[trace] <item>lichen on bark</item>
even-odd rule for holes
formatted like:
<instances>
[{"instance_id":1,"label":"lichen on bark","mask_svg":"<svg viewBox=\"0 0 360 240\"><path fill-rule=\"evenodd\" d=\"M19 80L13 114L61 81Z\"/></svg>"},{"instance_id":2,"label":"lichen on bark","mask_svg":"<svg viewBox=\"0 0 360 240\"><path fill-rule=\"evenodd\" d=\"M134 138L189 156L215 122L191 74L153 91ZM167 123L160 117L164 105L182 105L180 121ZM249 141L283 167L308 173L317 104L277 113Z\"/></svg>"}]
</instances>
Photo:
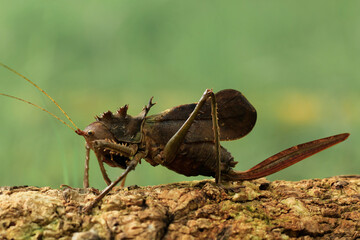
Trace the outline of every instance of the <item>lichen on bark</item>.
<instances>
[{"instance_id":1,"label":"lichen on bark","mask_svg":"<svg viewBox=\"0 0 360 240\"><path fill-rule=\"evenodd\" d=\"M280 181L269 182L264 178L258 180L235 183L225 187L220 187L210 180L186 182L144 187L133 186L122 189L118 186L112 191L87 215L80 210L96 197L97 191L93 189L57 189L30 187L0 187L0 239L169 239L336 239L353 239L360 238L360 176L341 176L324 179L303 180L298 182Z\"/></svg>"}]
</instances>

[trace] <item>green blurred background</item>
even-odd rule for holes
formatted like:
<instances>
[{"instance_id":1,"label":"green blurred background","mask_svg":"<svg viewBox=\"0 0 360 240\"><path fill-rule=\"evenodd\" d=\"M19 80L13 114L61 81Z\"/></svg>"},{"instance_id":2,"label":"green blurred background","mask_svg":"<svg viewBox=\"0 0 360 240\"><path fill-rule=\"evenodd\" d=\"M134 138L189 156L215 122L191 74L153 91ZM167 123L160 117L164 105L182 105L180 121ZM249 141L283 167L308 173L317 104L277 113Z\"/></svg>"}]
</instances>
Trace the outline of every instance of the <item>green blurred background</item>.
<instances>
[{"instance_id":1,"label":"green blurred background","mask_svg":"<svg viewBox=\"0 0 360 240\"><path fill-rule=\"evenodd\" d=\"M240 90L258 110L258 121L252 132L241 140L223 143L239 162L236 170L245 170L272 155L293 145L342 132L348 132L352 134L347 141L269 177L270 180L280 179L297 180L347 174L360 174L360 125L360 80L360 1L168 1L164 0L150 1L84 1L19 1L0 1L0 61L10 66L31 79L47 91L67 112L79 127L83 128L94 120L94 116L108 110L115 110L126 103L130 104L129 114L137 114L153 95L157 104L150 113L157 113L173 106L198 101L205 88L212 88L216 91L228 88ZM58 187L61 183L81 188L85 155L84 140L50 116L30 106L8 98L0 97L0 185L29 185ZM30 100L63 117L51 102L28 83L8 70L0 68L0 91ZM160 166L155 168L144 161L128 178L127 185L150 185L203 178L187 178ZM99 188L105 186L94 155L91 154L90 185ZM117 177L123 170L107 168L111 178Z\"/></svg>"}]
</instances>

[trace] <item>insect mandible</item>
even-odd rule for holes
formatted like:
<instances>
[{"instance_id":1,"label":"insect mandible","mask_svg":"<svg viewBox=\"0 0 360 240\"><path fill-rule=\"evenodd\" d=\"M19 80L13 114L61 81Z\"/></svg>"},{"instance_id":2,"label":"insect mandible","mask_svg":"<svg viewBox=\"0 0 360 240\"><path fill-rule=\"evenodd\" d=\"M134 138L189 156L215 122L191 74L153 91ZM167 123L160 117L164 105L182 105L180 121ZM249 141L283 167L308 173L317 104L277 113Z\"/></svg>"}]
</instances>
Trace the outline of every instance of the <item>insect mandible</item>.
<instances>
[{"instance_id":1,"label":"insect mandible","mask_svg":"<svg viewBox=\"0 0 360 240\"><path fill-rule=\"evenodd\" d=\"M231 89L222 90L216 93L207 88L198 102L179 106L166 110L158 114L147 116L153 104L152 97L149 102L137 116L133 117L127 114L128 104L122 107L114 113L108 111L96 117L96 121L88 125L84 130L80 130L55 100L33 82L6 65L0 63L4 67L23 78L45 94L62 112L74 127L71 126L61 119L43 108L29 101L3 93L1 95L28 103L48 113L72 129L79 135L84 137L86 142L85 172L83 182L84 189L89 187L89 162L91 150L95 153L104 179L108 186L88 205L83 210L89 211L117 184L122 181L123 186L127 174L137 166L142 158L154 166L161 164L169 169L186 176L195 176L199 175L215 177L215 181L218 185L223 181L238 181L255 179L267 176L290 166L314 154L343 141L348 138L349 134L344 133L320 139L297 145L282 151L268 158L246 171L237 171L233 169L237 163L226 149L220 145L220 141L236 140L245 136L253 129L257 116L256 110L239 91ZM105 170L104 163L112 167L118 167L126 170L115 180L111 181Z\"/></svg>"}]
</instances>

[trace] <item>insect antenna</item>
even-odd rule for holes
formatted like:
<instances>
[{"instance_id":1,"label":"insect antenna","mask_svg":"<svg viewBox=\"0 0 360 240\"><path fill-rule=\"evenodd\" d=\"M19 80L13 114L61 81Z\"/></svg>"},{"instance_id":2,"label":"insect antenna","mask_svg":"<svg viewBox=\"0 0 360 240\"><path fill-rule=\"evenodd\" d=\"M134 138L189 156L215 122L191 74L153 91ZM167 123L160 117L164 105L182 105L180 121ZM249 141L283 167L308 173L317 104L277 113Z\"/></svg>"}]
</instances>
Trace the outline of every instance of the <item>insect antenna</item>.
<instances>
[{"instance_id":1,"label":"insect antenna","mask_svg":"<svg viewBox=\"0 0 360 240\"><path fill-rule=\"evenodd\" d=\"M0 65L14 73L22 78L31 84L48 97L60 110L71 123L75 128L75 129L55 115L53 114L41 107L28 101L24 100L20 98L5 94L1 93L0 95L6 96L12 98L25 102L38 108L48 113L75 131L80 130L66 113L53 98L48 95L45 91L29 79L8 66L0 62Z\"/></svg>"},{"instance_id":2,"label":"insect antenna","mask_svg":"<svg viewBox=\"0 0 360 240\"><path fill-rule=\"evenodd\" d=\"M29 104L40 109L41 110L49 114L54 117L62 123L66 125L68 127L75 131L77 131L74 128L58 117L54 114L39 106L33 103L23 99L10 95L2 93L0 93L0 95L7 97L8 97L24 102Z\"/></svg>"}]
</instances>

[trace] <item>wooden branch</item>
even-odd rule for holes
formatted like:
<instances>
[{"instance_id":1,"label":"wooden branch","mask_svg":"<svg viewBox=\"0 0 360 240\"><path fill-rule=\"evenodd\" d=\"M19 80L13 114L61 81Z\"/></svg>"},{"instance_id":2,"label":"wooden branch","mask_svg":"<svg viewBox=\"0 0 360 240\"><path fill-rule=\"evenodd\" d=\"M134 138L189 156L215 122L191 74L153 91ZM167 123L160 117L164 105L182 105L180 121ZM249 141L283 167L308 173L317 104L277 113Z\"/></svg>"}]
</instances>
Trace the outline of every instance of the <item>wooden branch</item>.
<instances>
[{"instance_id":1,"label":"wooden branch","mask_svg":"<svg viewBox=\"0 0 360 240\"><path fill-rule=\"evenodd\" d=\"M339 176L325 179L302 180L298 182L278 181L270 182L263 178L253 181L246 181L231 185L232 190L226 190L217 186L210 180L177 183L157 186L143 187L132 186L124 189L116 188L89 214L82 214L81 209L95 198L97 191L93 189L58 189L30 187L0 187L0 239L134 239L300 239L353 239L360 238L360 176Z\"/></svg>"}]
</instances>

